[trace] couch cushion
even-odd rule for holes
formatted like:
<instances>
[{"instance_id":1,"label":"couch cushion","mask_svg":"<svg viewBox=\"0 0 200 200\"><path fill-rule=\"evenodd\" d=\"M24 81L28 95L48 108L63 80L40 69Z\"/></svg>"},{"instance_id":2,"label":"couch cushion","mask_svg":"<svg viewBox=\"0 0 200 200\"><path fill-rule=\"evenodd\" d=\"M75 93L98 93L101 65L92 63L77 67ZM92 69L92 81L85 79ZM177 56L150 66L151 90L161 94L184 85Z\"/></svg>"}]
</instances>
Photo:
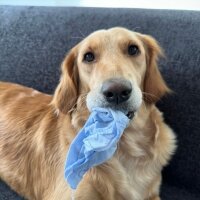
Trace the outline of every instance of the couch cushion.
<instances>
[{"instance_id":1,"label":"couch cushion","mask_svg":"<svg viewBox=\"0 0 200 200\"><path fill-rule=\"evenodd\" d=\"M200 199L200 195L199 194L188 191L186 189L182 189L178 187L174 187L170 185L165 184L162 186L161 195L161 199L164 200L198 200Z\"/></svg>"},{"instance_id":2,"label":"couch cushion","mask_svg":"<svg viewBox=\"0 0 200 200\"><path fill-rule=\"evenodd\" d=\"M9 186L8 186L3 182L0 180L0 200L23 200L23 198L22 198L9 188Z\"/></svg>"}]
</instances>

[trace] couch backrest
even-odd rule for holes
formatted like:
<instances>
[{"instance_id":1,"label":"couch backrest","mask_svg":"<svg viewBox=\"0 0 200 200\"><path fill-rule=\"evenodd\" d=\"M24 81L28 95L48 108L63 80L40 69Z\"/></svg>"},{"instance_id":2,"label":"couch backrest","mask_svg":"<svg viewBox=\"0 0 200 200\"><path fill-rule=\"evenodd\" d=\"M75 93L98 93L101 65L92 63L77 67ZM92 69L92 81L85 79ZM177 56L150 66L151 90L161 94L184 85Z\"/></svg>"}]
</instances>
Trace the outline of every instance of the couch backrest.
<instances>
[{"instance_id":1,"label":"couch backrest","mask_svg":"<svg viewBox=\"0 0 200 200\"><path fill-rule=\"evenodd\" d=\"M64 8L42 7L18 7L0 6L0 80L16 82L28 86L33 87L43 92L52 93L57 85L59 77L59 66L64 56L69 49L90 33L98 29L103 29L115 26L122 26L140 32L152 35L157 39L165 50L167 59L160 62L160 68L169 86L174 90L175 94L164 99L159 103L159 107L164 111L166 120L177 133L178 141L178 150L173 160L164 172L164 180L169 183L180 187L187 188L194 192L200 192L200 103L200 12L190 11L147 10L143 9L119 9L87 8Z\"/></svg>"}]
</instances>

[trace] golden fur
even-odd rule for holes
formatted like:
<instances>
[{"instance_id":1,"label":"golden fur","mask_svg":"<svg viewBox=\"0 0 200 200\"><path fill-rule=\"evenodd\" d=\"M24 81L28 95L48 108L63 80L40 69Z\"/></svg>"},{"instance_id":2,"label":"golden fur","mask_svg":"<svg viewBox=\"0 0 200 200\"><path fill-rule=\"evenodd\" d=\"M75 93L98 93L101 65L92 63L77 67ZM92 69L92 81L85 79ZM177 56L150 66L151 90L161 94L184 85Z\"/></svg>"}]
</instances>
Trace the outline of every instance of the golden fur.
<instances>
[{"instance_id":1,"label":"golden fur","mask_svg":"<svg viewBox=\"0 0 200 200\"><path fill-rule=\"evenodd\" d=\"M0 177L18 193L30 200L63 200L70 199L71 192L64 178L64 164L69 145L88 117L89 112L86 106L86 96L88 92L108 78L119 76L135 80L143 94L143 101L133 120L120 139L117 151L112 159L101 165L90 170L84 177L76 191L75 200L159 200L159 189L161 182L161 170L168 162L175 149L175 137L173 131L164 123L162 113L156 108L155 103L164 95L170 91L163 79L157 67L157 59L163 53L157 42L150 36L132 32L122 28L113 28L113 29L98 31L89 36L71 50L64 60L62 66L62 74L60 82L53 96L38 92L30 88L10 83L0 82ZM134 42L140 47L141 55L132 58L124 54L125 48L130 42ZM97 52L97 60L91 65L82 62L82 55L88 50Z\"/></svg>"}]
</instances>

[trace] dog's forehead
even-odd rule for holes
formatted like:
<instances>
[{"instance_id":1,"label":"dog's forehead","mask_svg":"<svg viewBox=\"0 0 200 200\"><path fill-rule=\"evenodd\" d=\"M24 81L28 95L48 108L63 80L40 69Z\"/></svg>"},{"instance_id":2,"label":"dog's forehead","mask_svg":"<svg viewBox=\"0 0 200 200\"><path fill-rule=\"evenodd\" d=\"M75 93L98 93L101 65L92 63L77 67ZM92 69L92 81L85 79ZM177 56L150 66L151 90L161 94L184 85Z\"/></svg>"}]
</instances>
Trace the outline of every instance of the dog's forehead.
<instances>
[{"instance_id":1,"label":"dog's forehead","mask_svg":"<svg viewBox=\"0 0 200 200\"><path fill-rule=\"evenodd\" d=\"M83 43L94 42L96 42L95 43L99 41L100 42L105 42L105 43L109 41L116 41L129 40L133 40L138 41L139 39L137 35L139 33L131 31L127 29L118 27L114 27L116 28L112 28L105 30L106 29L96 31L92 33L83 40Z\"/></svg>"}]
</instances>

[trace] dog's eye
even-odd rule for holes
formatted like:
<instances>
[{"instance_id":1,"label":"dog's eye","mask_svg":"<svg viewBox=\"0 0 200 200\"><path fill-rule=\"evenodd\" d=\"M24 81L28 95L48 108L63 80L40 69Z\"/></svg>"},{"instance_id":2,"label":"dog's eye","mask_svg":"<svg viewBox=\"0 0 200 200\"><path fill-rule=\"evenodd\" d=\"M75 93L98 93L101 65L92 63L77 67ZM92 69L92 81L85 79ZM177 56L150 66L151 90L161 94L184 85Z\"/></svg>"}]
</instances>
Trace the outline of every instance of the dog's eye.
<instances>
[{"instance_id":1,"label":"dog's eye","mask_svg":"<svg viewBox=\"0 0 200 200\"><path fill-rule=\"evenodd\" d=\"M88 52L84 54L84 56L83 60L87 62L91 62L95 60L95 57L93 53L92 52Z\"/></svg>"},{"instance_id":2,"label":"dog's eye","mask_svg":"<svg viewBox=\"0 0 200 200\"><path fill-rule=\"evenodd\" d=\"M141 52L140 51L137 45L129 45L128 48L128 54L131 55L137 55Z\"/></svg>"}]
</instances>

